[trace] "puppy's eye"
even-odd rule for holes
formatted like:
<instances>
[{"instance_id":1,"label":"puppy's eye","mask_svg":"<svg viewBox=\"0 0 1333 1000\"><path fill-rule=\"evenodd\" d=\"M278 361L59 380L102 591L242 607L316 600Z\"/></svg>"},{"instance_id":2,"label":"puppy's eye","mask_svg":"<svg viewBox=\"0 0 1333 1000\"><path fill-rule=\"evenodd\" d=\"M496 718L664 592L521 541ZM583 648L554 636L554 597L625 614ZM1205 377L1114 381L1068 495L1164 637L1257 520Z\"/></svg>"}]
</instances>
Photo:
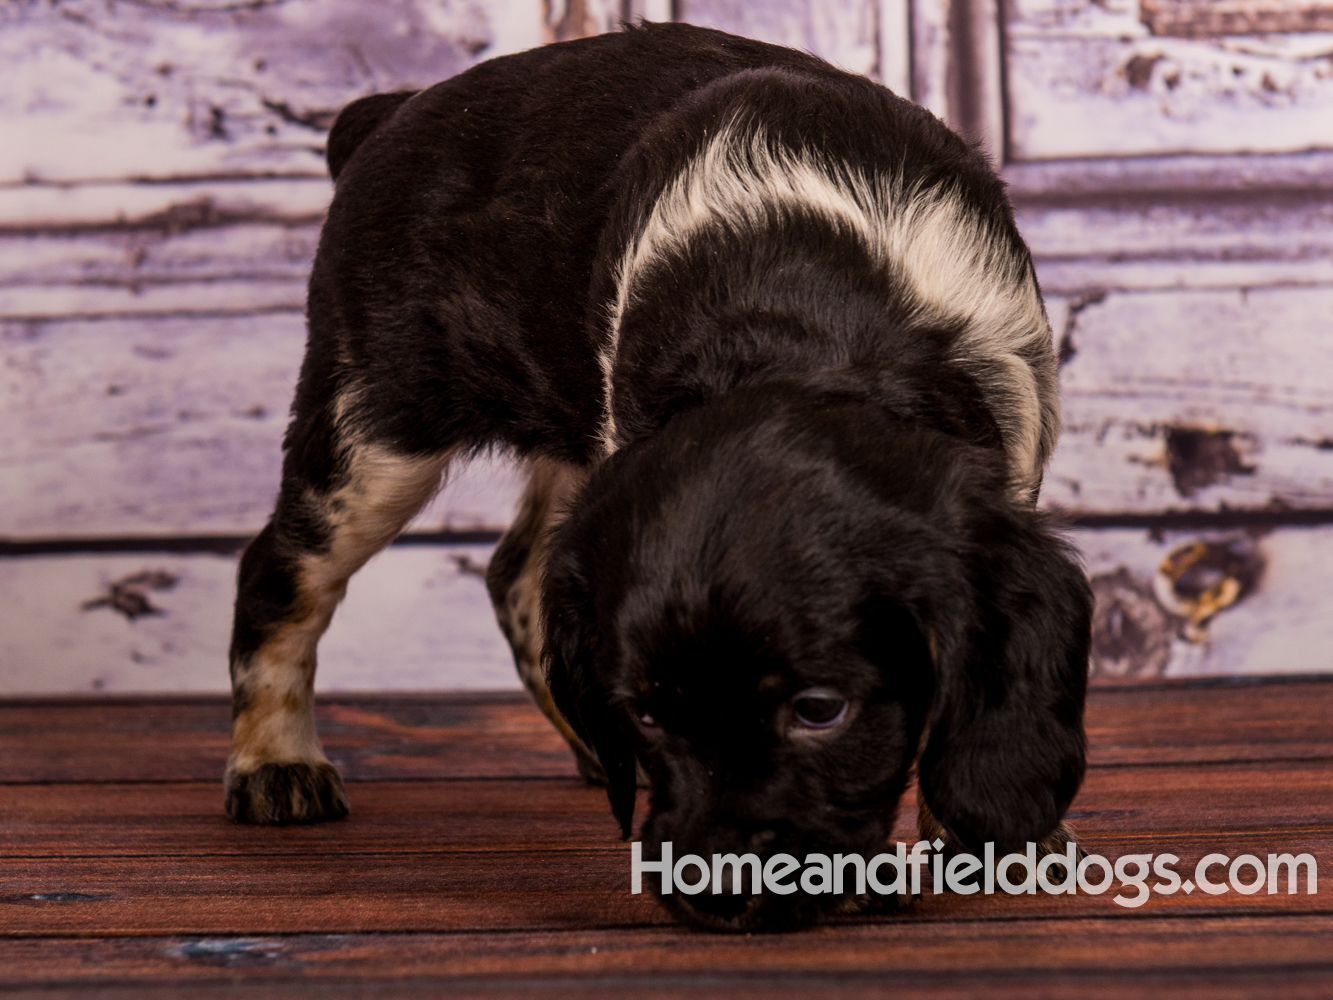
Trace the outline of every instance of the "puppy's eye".
<instances>
[{"instance_id":1,"label":"puppy's eye","mask_svg":"<svg viewBox=\"0 0 1333 1000\"><path fill-rule=\"evenodd\" d=\"M796 722L801 726L813 729L826 729L838 725L846 718L850 703L838 693L828 689L814 688L800 693L793 701L793 709Z\"/></svg>"},{"instance_id":2,"label":"puppy's eye","mask_svg":"<svg viewBox=\"0 0 1333 1000\"><path fill-rule=\"evenodd\" d=\"M641 725L654 729L657 725L655 718L647 711L636 711L635 715Z\"/></svg>"}]
</instances>

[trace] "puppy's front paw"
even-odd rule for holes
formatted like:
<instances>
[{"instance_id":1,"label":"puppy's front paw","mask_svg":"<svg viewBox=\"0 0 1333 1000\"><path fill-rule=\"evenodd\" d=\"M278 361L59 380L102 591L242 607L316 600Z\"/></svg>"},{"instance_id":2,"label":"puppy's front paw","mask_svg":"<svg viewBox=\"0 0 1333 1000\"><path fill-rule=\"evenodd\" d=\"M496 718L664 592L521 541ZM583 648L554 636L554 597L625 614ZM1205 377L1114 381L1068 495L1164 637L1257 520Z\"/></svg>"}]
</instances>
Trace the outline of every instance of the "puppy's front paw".
<instances>
[{"instance_id":1,"label":"puppy's front paw","mask_svg":"<svg viewBox=\"0 0 1333 1000\"><path fill-rule=\"evenodd\" d=\"M1050 855L1067 856L1067 845L1072 843L1075 848L1074 861L1076 865L1088 855L1078 844L1076 835L1067 822L1062 822L1037 847L1038 858ZM1069 877L1064 864L1053 862L1051 876L1057 882Z\"/></svg>"},{"instance_id":2,"label":"puppy's front paw","mask_svg":"<svg viewBox=\"0 0 1333 1000\"><path fill-rule=\"evenodd\" d=\"M917 897L908 892L886 894L868 893L859 895L849 894L838 903L833 912L839 915L883 915L899 913L911 906Z\"/></svg>"},{"instance_id":3,"label":"puppy's front paw","mask_svg":"<svg viewBox=\"0 0 1333 1000\"><path fill-rule=\"evenodd\" d=\"M228 816L235 821L260 824L315 822L345 817L350 809L340 776L330 764L290 763L286 764L264 764L251 771L227 769L225 807Z\"/></svg>"}]
</instances>

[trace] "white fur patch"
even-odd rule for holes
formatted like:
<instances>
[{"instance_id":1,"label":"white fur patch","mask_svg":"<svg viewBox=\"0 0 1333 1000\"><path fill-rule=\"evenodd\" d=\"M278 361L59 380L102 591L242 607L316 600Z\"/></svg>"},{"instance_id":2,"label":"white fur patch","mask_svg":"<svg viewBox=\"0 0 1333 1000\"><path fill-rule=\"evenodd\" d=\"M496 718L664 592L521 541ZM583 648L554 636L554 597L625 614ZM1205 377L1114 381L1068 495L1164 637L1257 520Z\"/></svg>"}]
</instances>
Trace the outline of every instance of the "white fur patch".
<instances>
[{"instance_id":1,"label":"white fur patch","mask_svg":"<svg viewBox=\"0 0 1333 1000\"><path fill-rule=\"evenodd\" d=\"M609 340L598 356L604 379L606 411L601 437L608 455L620 445L612 409L613 373L622 320L632 301L636 284L651 267L685 248L701 231L716 225L759 232L773 211L812 211L859 238L874 259L906 281L922 320L962 326L954 358L977 378L1001 428L1017 495L1031 489L1037 482L1059 422L1052 372L1035 372L1019 352L1052 338L1043 303L1026 263L1013 253L1003 233L996 233L947 186L926 190L905 187L900 176L867 176L819 160L811 151L772 150L762 126L746 127L735 118L664 188L619 264L616 297L609 310Z\"/></svg>"},{"instance_id":2,"label":"white fur patch","mask_svg":"<svg viewBox=\"0 0 1333 1000\"><path fill-rule=\"evenodd\" d=\"M283 623L244 666L243 681L253 693L253 706L236 718L230 769L250 770L264 762L327 763L314 729L313 684L316 666L316 647L346 589L348 578L377 552L394 539L411 518L439 488L451 452L419 457L404 457L378 445L347 444L347 482L329 495L311 494L309 499L319 507L332 534L327 552L302 555L297 580L302 617Z\"/></svg>"},{"instance_id":3,"label":"white fur patch","mask_svg":"<svg viewBox=\"0 0 1333 1000\"><path fill-rule=\"evenodd\" d=\"M328 553L303 556L303 580L321 588L343 582L370 557L394 539L408 522L442 486L442 478L453 452L448 451L424 456L406 457L381 446L353 442L347 445L347 482L326 497L314 495L310 498L321 506L332 536Z\"/></svg>"}]
</instances>

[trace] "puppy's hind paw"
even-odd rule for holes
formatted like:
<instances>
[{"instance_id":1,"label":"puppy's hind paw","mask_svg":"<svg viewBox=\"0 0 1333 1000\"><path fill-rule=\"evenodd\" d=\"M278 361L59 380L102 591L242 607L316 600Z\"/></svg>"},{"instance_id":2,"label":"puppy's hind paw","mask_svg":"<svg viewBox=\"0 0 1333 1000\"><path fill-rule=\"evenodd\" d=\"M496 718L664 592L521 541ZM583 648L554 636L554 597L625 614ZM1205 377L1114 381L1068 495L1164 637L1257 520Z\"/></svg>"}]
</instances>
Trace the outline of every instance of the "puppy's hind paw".
<instances>
[{"instance_id":1,"label":"puppy's hind paw","mask_svg":"<svg viewBox=\"0 0 1333 1000\"><path fill-rule=\"evenodd\" d=\"M349 813L349 805L340 776L330 764L289 763L285 764L264 764L253 770L244 772L229 769L225 781L226 792L225 806L228 817L238 822L261 824L307 823L342 818Z\"/></svg>"}]
</instances>

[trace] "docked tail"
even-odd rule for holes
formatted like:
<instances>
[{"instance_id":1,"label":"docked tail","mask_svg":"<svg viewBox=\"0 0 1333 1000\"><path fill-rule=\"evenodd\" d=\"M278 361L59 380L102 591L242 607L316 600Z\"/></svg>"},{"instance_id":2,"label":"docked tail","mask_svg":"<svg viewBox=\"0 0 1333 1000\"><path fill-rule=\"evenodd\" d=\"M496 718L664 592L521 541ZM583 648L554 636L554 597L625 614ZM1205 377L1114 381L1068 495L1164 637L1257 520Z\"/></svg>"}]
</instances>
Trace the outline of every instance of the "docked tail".
<instances>
[{"instance_id":1,"label":"docked tail","mask_svg":"<svg viewBox=\"0 0 1333 1000\"><path fill-rule=\"evenodd\" d=\"M347 105L339 114L328 136L326 157L332 178L336 181L342 169L362 143L415 92L406 91L368 96Z\"/></svg>"}]
</instances>

